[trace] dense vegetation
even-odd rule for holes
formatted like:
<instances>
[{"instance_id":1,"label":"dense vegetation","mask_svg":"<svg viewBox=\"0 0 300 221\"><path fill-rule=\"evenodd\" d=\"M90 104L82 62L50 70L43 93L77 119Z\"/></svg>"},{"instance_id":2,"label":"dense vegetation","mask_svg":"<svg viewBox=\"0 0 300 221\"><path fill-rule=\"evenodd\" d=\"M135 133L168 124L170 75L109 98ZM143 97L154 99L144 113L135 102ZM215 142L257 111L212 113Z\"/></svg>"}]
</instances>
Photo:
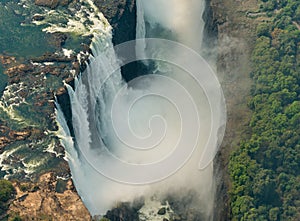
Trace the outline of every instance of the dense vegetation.
<instances>
[{"instance_id":1,"label":"dense vegetation","mask_svg":"<svg viewBox=\"0 0 300 221\"><path fill-rule=\"evenodd\" d=\"M13 198L14 196L15 190L11 182L10 182L6 180L0 180L0 220L4 220L6 212L8 208L8 204L9 200Z\"/></svg>"},{"instance_id":2,"label":"dense vegetation","mask_svg":"<svg viewBox=\"0 0 300 221\"><path fill-rule=\"evenodd\" d=\"M252 97L248 104L253 112L249 127L251 131L250 137L241 141L240 146L231 154L229 169L232 185L230 193L231 219L244 221L255 220L268 220L272 221L281 220L300 220L300 30L300 1L290 0L263 0L260 8L268 17L267 21L257 26L257 38L252 54L253 71L251 76L254 82L251 92Z\"/></svg>"}]
</instances>

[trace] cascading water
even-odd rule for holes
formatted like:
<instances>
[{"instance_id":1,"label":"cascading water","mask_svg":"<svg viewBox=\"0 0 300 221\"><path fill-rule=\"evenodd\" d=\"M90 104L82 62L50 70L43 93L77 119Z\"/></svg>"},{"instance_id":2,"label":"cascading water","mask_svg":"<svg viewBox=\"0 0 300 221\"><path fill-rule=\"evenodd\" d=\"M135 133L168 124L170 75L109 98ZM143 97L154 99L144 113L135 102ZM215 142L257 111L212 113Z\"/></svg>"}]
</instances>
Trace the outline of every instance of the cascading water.
<instances>
[{"instance_id":1,"label":"cascading water","mask_svg":"<svg viewBox=\"0 0 300 221\"><path fill-rule=\"evenodd\" d=\"M136 79L127 83L122 79L120 68L121 62L118 58L112 44L112 35L109 27L96 36L92 45L93 56L85 72L76 80L74 90L66 84L70 98L72 110L72 120L75 138L73 143L60 108L57 109L57 120L60 125L63 137L62 142L65 147L74 182L77 190L86 206L93 215L103 214L114 205L121 201L131 201L140 196L149 197L155 196L160 200L165 199L170 194L182 191L178 198L193 189L198 200L190 202L190 206L199 210L203 219L208 220L212 219L213 199L214 195L213 186L213 166L209 163L219 144L224 128L216 131L224 125L224 109L222 93L220 86L213 87L211 83L214 79L209 77L210 70L204 67L206 62L201 60L197 63L204 72L202 76L206 89L201 88L195 78L187 73L189 68L183 69L173 64L183 64L195 52L190 53L185 50L184 46L171 43L167 51L164 45L169 43L165 41L145 41L143 36L160 37L159 31L164 30L162 35L166 39L175 39L199 52L202 39L203 22L198 16L202 14L204 7L204 1L193 0L189 1L184 0L152 1L137 0L137 38L142 38L134 44L137 58L153 58L161 61L155 61L156 69L156 74ZM180 162L180 167L172 168L162 162L168 160L172 154L176 157L171 162ZM209 158L200 166L203 170L199 171L199 158L205 156ZM182 155L175 149L180 145L186 150ZM172 65L168 64L164 58L170 58ZM189 71L196 71L193 66ZM210 117L213 113L215 118Z\"/></svg>"},{"instance_id":2,"label":"cascading water","mask_svg":"<svg viewBox=\"0 0 300 221\"><path fill-rule=\"evenodd\" d=\"M136 55L140 57L146 57L145 51L146 49L146 43L144 39L145 39L146 35L146 29L144 13L143 2L138 0L136 2L137 25L136 23L136 39L140 39L140 40L136 45Z\"/></svg>"}]
</instances>

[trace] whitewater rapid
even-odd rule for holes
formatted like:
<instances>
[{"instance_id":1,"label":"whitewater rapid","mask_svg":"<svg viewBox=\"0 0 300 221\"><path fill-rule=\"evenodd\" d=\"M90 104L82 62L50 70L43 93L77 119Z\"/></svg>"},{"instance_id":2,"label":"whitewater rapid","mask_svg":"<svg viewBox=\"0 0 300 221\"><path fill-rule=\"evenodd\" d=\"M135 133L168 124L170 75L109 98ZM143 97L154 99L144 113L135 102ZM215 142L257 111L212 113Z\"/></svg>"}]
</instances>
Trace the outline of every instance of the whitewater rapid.
<instances>
[{"instance_id":1,"label":"whitewater rapid","mask_svg":"<svg viewBox=\"0 0 300 221\"><path fill-rule=\"evenodd\" d=\"M137 78L130 82L125 82L122 77L120 67L121 62L113 46L111 27L101 27L98 34L93 38L92 49L93 56L85 72L75 80L74 90L71 86L66 85L70 97L72 112L72 125L75 133L73 140L61 109L57 103L57 120L60 126L61 141L65 148L72 175L77 191L92 215L104 214L119 202L132 201L139 197L163 197L170 193L182 191L196 190L198 201L193 206L200 210L204 219L211 220L213 212L214 187L212 159L218 148L224 129L225 122L223 97L220 85L216 84L217 88L210 87L213 78L209 78L211 70L207 69L205 61L199 60L203 67L204 72L202 81L208 85L205 90L187 71L175 65L185 61L184 54L196 56L196 52L201 53L201 47L204 23L201 18L204 8L204 1L192 0L170 0L166 1L150 0L137 0L137 13L136 38L141 40L134 43L136 56L140 58L155 58L153 74L142 78ZM168 160L172 154L176 154L178 143L191 150L180 166L173 171L171 167L168 176L163 173L170 168L159 166L164 160ZM145 37L170 39L181 43L177 45L166 41L146 41ZM171 44L169 49L164 48L165 44ZM172 59L172 63L167 63L167 59ZM209 101L208 96L214 97ZM192 49L187 51L187 46Z\"/></svg>"}]
</instances>

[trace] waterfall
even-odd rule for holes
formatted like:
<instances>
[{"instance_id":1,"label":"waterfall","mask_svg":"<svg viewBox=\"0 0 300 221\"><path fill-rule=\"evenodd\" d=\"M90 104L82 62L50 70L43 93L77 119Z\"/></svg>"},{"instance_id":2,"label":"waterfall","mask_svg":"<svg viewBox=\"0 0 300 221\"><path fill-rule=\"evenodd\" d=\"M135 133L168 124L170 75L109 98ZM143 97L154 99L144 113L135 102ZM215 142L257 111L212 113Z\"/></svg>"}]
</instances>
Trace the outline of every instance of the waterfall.
<instances>
[{"instance_id":1,"label":"waterfall","mask_svg":"<svg viewBox=\"0 0 300 221\"><path fill-rule=\"evenodd\" d=\"M58 104L57 113L57 120L61 127L62 143L65 147L74 183L79 194L92 215L103 214L109 209L121 201L132 201L139 196L150 197L154 195L160 199L172 193L180 198L191 190L196 192L192 195L197 199L191 202L191 207L197 207L203 219L210 220L213 208L213 171L211 161L216 151L220 141L219 135L223 132L215 132L224 126L224 109L221 87L212 75L212 71L203 59L199 58L195 51L200 52L202 37L203 23L199 16L203 11L203 1L194 0L188 1L184 0L152 1L137 0L137 27L136 38L143 38L134 44L137 58L150 58L156 60L157 69L153 75L145 76L126 83L122 78L121 72L122 58L118 58L112 43L112 35L111 31L102 32L94 37L92 45L92 55L86 70L75 81L75 88L66 85L70 97L72 112L72 122L74 130L74 142L72 141L62 113ZM143 39L147 31L151 37L155 37L162 30L165 39L174 39L195 49L188 49L181 44L172 43L167 41L148 41ZM189 72L197 72L202 71L202 86ZM199 158L208 157L203 161L205 165L199 172ZM186 63L190 65L185 69L179 68ZM181 152L177 150L180 145L184 147ZM146 21L151 25L146 28Z\"/></svg>"},{"instance_id":2,"label":"waterfall","mask_svg":"<svg viewBox=\"0 0 300 221\"><path fill-rule=\"evenodd\" d=\"M146 52L145 54L146 46L145 38L146 36L146 31L144 15L143 1L141 0L136 0L136 12L137 16L136 31L136 39L140 39L141 40L136 43L136 53L137 57L146 57ZM145 61L144 62L147 66L147 62Z\"/></svg>"}]
</instances>

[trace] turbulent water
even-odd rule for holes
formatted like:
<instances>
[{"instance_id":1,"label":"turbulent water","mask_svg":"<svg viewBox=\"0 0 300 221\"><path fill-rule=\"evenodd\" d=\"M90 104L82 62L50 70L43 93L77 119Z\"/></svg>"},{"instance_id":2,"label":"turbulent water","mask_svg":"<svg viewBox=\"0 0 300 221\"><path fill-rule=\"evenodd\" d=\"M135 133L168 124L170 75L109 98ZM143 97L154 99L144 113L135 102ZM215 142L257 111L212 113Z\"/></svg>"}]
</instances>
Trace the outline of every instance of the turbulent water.
<instances>
[{"instance_id":1,"label":"turbulent water","mask_svg":"<svg viewBox=\"0 0 300 221\"><path fill-rule=\"evenodd\" d=\"M132 201L136 198L142 196L148 199L154 196L159 200L166 200L171 193L175 200L179 191L178 200L192 190L196 200L186 203L188 208L193 208L199 211L203 219L211 220L213 212L213 200L214 196L212 159L217 149L224 130L224 109L220 85L213 87L214 78L209 77L211 71L203 59L197 63L203 73L201 79L202 85L186 70L177 64L183 64L190 54L196 57L196 52L201 53L202 34L204 25L201 18L204 8L204 1L192 0L145 1L137 0L137 28L136 37L141 39L134 44L137 57L156 59L148 69L154 73L126 83L122 78L120 67L120 61L112 44L112 37L109 27L94 38L92 46L93 56L87 69L75 83L75 90L67 85L72 107L72 119L75 137L73 141L59 105L57 111L57 119L60 125L62 140L67 152L67 156L75 185L86 206L92 214L103 214L119 201ZM163 41L146 41L144 37L171 39L181 43L180 45ZM140 212L144 218L148 216L144 211L148 211L146 204ZM194 50L187 51L186 45ZM183 146L184 152L177 151ZM156 220L149 215L148 220ZM170 47L166 50L168 43Z\"/></svg>"}]
</instances>

